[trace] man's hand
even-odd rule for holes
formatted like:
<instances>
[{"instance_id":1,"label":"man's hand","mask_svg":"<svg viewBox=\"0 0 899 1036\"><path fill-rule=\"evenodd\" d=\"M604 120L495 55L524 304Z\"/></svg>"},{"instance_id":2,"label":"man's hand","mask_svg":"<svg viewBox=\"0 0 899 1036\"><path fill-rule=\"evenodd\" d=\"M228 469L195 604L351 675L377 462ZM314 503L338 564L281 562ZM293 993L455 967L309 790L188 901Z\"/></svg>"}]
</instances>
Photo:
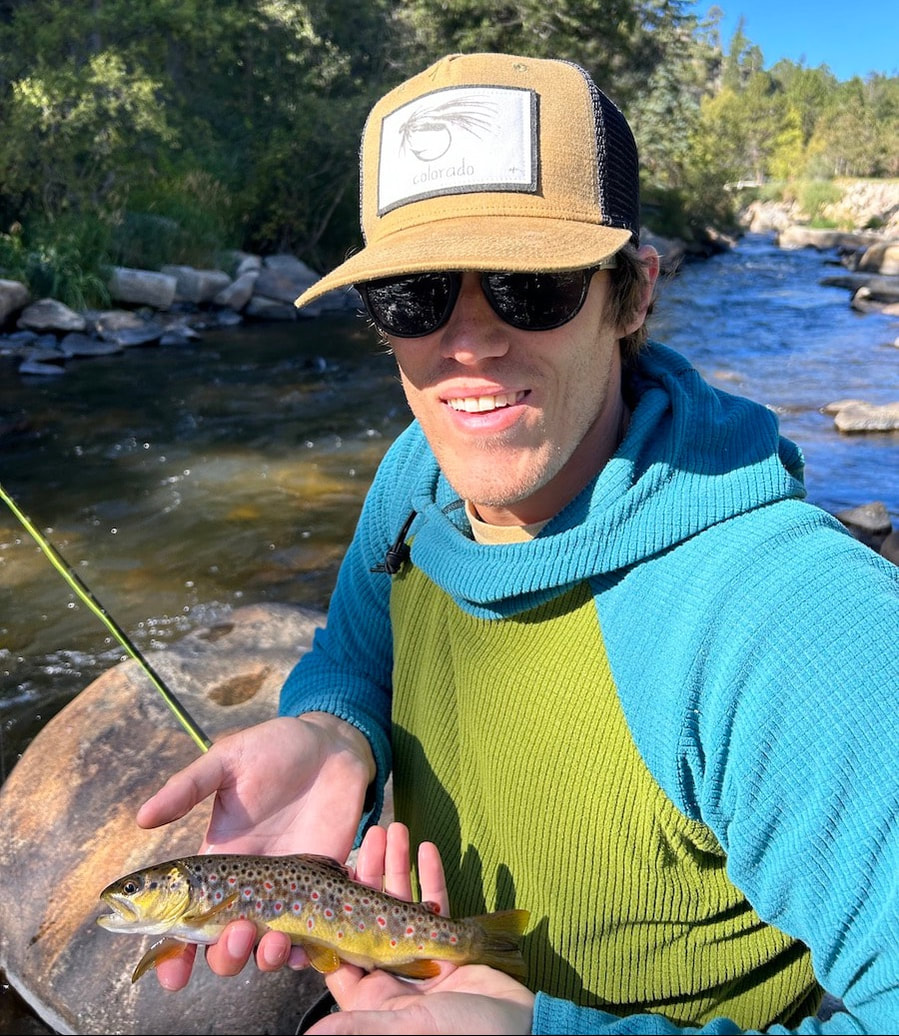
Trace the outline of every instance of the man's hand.
<instances>
[{"instance_id":1,"label":"man's hand","mask_svg":"<svg viewBox=\"0 0 899 1036\"><path fill-rule=\"evenodd\" d=\"M179 819L210 795L215 794L213 810L201 851L276 855L297 852L320 853L344 861L352 847L362 812L367 788L375 774L374 761L366 737L348 723L322 712L297 717L281 717L246 729L215 743L209 751L172 776L138 811L137 824L148 829ZM207 962L219 975L236 975L246 964L256 938L255 926L246 920L229 924L216 944L207 948ZM285 933L269 932L260 941L256 957L260 970L275 970L287 963L299 967L307 963L304 951L292 946ZM158 964L157 977L165 988L176 991L188 983L197 947L191 945L183 956Z\"/></svg>"},{"instance_id":2,"label":"man's hand","mask_svg":"<svg viewBox=\"0 0 899 1036\"><path fill-rule=\"evenodd\" d=\"M442 963L440 976L425 982L410 983L379 970L369 973L350 965L343 965L325 979L341 1011L322 1019L307 1030L310 1035L348 1033L371 1034L454 1034L472 1032L487 1034L528 1034L531 1030L534 996L526 987L500 971L480 965L454 966ZM355 879L404 899L413 899L410 870L408 830L402 824L392 824L386 832L381 828L370 828L359 852ZM424 843L419 847L418 864L421 899L435 904L442 915L448 915L448 901L442 865L438 851L432 843Z\"/></svg>"}]
</instances>

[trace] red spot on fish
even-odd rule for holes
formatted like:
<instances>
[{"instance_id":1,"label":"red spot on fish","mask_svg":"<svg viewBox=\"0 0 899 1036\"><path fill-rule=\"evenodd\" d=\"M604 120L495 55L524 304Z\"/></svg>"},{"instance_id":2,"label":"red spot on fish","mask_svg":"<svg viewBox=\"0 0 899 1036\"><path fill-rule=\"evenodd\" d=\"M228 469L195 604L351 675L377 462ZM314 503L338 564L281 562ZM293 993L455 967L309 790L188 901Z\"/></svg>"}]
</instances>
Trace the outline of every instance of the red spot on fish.
<instances>
[{"instance_id":1,"label":"red spot on fish","mask_svg":"<svg viewBox=\"0 0 899 1036\"><path fill-rule=\"evenodd\" d=\"M311 916L307 921L307 929L312 929L314 925L314 920Z\"/></svg>"},{"instance_id":2,"label":"red spot on fish","mask_svg":"<svg viewBox=\"0 0 899 1036\"><path fill-rule=\"evenodd\" d=\"M395 939L391 939L389 944L393 947L397 947L397 940Z\"/></svg>"},{"instance_id":3,"label":"red spot on fish","mask_svg":"<svg viewBox=\"0 0 899 1036\"><path fill-rule=\"evenodd\" d=\"M281 912L283 909L283 903L279 901L274 903L274 908L276 912Z\"/></svg>"},{"instance_id":4,"label":"red spot on fish","mask_svg":"<svg viewBox=\"0 0 899 1036\"><path fill-rule=\"evenodd\" d=\"M334 916L333 912L330 908L326 908L324 911L324 915L325 917L330 919Z\"/></svg>"},{"instance_id":5,"label":"red spot on fish","mask_svg":"<svg viewBox=\"0 0 899 1036\"><path fill-rule=\"evenodd\" d=\"M454 945L458 942L457 936L453 934L452 936L451 934L449 940L450 944Z\"/></svg>"},{"instance_id":6,"label":"red spot on fish","mask_svg":"<svg viewBox=\"0 0 899 1036\"><path fill-rule=\"evenodd\" d=\"M386 919L382 916L378 916L376 920L380 927L386 927L387 923Z\"/></svg>"},{"instance_id":7,"label":"red spot on fish","mask_svg":"<svg viewBox=\"0 0 899 1036\"><path fill-rule=\"evenodd\" d=\"M342 930L338 930L336 934L337 939L341 939L344 937L344 933Z\"/></svg>"},{"instance_id":8,"label":"red spot on fish","mask_svg":"<svg viewBox=\"0 0 899 1036\"><path fill-rule=\"evenodd\" d=\"M438 932L436 931L432 931L430 935L431 940L436 940L438 937Z\"/></svg>"},{"instance_id":9,"label":"red spot on fish","mask_svg":"<svg viewBox=\"0 0 899 1036\"><path fill-rule=\"evenodd\" d=\"M414 934L414 929L411 925L406 928L406 935L410 935Z\"/></svg>"},{"instance_id":10,"label":"red spot on fish","mask_svg":"<svg viewBox=\"0 0 899 1036\"><path fill-rule=\"evenodd\" d=\"M250 887L246 887L243 891L244 898L248 899L252 898L254 890Z\"/></svg>"},{"instance_id":11,"label":"red spot on fish","mask_svg":"<svg viewBox=\"0 0 899 1036\"><path fill-rule=\"evenodd\" d=\"M214 899L217 901L221 901L223 897L223 893L221 890L217 890L214 895Z\"/></svg>"},{"instance_id":12,"label":"red spot on fish","mask_svg":"<svg viewBox=\"0 0 899 1036\"><path fill-rule=\"evenodd\" d=\"M292 903L292 908L294 912L299 913L302 908L301 904L297 901Z\"/></svg>"},{"instance_id":13,"label":"red spot on fish","mask_svg":"<svg viewBox=\"0 0 899 1036\"><path fill-rule=\"evenodd\" d=\"M270 891L272 890L274 886L271 882L267 881L263 883L265 888Z\"/></svg>"},{"instance_id":14,"label":"red spot on fish","mask_svg":"<svg viewBox=\"0 0 899 1036\"><path fill-rule=\"evenodd\" d=\"M262 900L257 900L256 903L256 910L260 912L263 908L264 904Z\"/></svg>"},{"instance_id":15,"label":"red spot on fish","mask_svg":"<svg viewBox=\"0 0 899 1036\"><path fill-rule=\"evenodd\" d=\"M295 881L291 881L289 886L291 891L296 891L298 887L297 882Z\"/></svg>"},{"instance_id":16,"label":"red spot on fish","mask_svg":"<svg viewBox=\"0 0 899 1036\"><path fill-rule=\"evenodd\" d=\"M344 910L348 913L352 913L354 907L350 904L344 904Z\"/></svg>"},{"instance_id":17,"label":"red spot on fish","mask_svg":"<svg viewBox=\"0 0 899 1036\"><path fill-rule=\"evenodd\" d=\"M357 929L361 932L365 930L366 926L364 922L360 921L357 926Z\"/></svg>"},{"instance_id":18,"label":"red spot on fish","mask_svg":"<svg viewBox=\"0 0 899 1036\"><path fill-rule=\"evenodd\" d=\"M239 880L234 876L229 876L228 880L227 878L229 884L233 886L237 884L237 880Z\"/></svg>"},{"instance_id":19,"label":"red spot on fish","mask_svg":"<svg viewBox=\"0 0 899 1036\"><path fill-rule=\"evenodd\" d=\"M317 901L320 897L320 893L317 891L312 891L310 895L310 898Z\"/></svg>"}]
</instances>

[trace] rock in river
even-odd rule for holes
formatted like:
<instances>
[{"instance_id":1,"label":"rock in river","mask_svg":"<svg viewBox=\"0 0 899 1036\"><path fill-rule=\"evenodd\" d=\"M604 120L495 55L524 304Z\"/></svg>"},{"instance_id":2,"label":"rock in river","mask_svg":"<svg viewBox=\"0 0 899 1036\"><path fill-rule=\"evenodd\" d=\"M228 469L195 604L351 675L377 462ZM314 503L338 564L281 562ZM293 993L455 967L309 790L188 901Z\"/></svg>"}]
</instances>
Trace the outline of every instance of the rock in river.
<instances>
[{"instance_id":1,"label":"rock in river","mask_svg":"<svg viewBox=\"0 0 899 1036\"><path fill-rule=\"evenodd\" d=\"M196 852L206 827L211 801L178 822L155 831L141 831L133 821L137 808L172 772L190 762L199 752L135 662L129 660L112 668L79 694L38 733L0 790L3 837L0 841L0 966L15 989L46 1023L62 1034L117 1033L294 1033L303 1013L324 988L321 977L311 969L262 974L251 961L238 978L216 977L199 954L190 984L180 992L165 992L152 974L131 985L131 971L154 937L113 935L95 924L103 909L97 896L109 881L144 864ZM148 653L148 660L205 732L212 738L274 716L281 683L324 619L318 613L280 605L239 608L216 625L197 630L163 651Z\"/></svg>"}]
</instances>

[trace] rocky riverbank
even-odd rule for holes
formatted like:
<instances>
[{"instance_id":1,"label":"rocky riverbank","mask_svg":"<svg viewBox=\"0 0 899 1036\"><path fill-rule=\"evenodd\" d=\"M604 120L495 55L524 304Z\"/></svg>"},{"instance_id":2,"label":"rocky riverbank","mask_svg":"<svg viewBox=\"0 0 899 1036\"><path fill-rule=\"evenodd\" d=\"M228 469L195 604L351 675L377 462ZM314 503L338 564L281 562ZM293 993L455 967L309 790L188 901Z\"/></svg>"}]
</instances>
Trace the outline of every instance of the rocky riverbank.
<instances>
[{"instance_id":1,"label":"rocky riverbank","mask_svg":"<svg viewBox=\"0 0 899 1036\"><path fill-rule=\"evenodd\" d=\"M318 279L318 275L294 255L259 256L233 252L224 269L199 269L188 266L168 266L159 271L114 268L108 286L114 309L78 312L53 298L31 299L27 287L20 282L0 279L0 358L7 357L21 376L58 376L64 374L70 361L145 346L180 347L202 337L203 331L250 321L292 321L313 318L327 312L357 312L362 305L354 289L334 291L300 311L293 304L297 296ZM822 283L848 290L850 307L859 312L899 315L899 185L896 203L883 232L819 230L791 221L796 215L791 205L752 203L742 220L749 231L773 233L782 249L811 248L831 253L843 272L822 277ZM899 431L899 402L876 406L862 399L833 402L824 412L834 413L836 429L845 433ZM669 271L690 257L681 242L666 240L645 232L646 238L658 248ZM718 237L717 248L728 248L728 242Z\"/></svg>"}]
</instances>

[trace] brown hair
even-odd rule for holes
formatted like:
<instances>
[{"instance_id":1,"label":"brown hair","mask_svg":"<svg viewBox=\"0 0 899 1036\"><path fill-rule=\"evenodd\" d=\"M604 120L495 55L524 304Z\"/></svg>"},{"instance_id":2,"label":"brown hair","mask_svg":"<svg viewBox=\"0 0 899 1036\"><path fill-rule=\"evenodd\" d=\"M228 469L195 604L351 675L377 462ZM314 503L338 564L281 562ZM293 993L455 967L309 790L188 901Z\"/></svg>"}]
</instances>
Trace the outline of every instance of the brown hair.
<instances>
[{"instance_id":1,"label":"brown hair","mask_svg":"<svg viewBox=\"0 0 899 1036\"><path fill-rule=\"evenodd\" d=\"M616 253L617 266L610 271L612 290L609 301L611 322L615 325L628 322L633 319L642 306L648 280L645 261L641 257L634 245L628 244ZM637 329L620 339L620 346L624 363L632 362L643 347L649 336L645 320ZM653 303L651 298L646 318L652 313Z\"/></svg>"}]
</instances>

